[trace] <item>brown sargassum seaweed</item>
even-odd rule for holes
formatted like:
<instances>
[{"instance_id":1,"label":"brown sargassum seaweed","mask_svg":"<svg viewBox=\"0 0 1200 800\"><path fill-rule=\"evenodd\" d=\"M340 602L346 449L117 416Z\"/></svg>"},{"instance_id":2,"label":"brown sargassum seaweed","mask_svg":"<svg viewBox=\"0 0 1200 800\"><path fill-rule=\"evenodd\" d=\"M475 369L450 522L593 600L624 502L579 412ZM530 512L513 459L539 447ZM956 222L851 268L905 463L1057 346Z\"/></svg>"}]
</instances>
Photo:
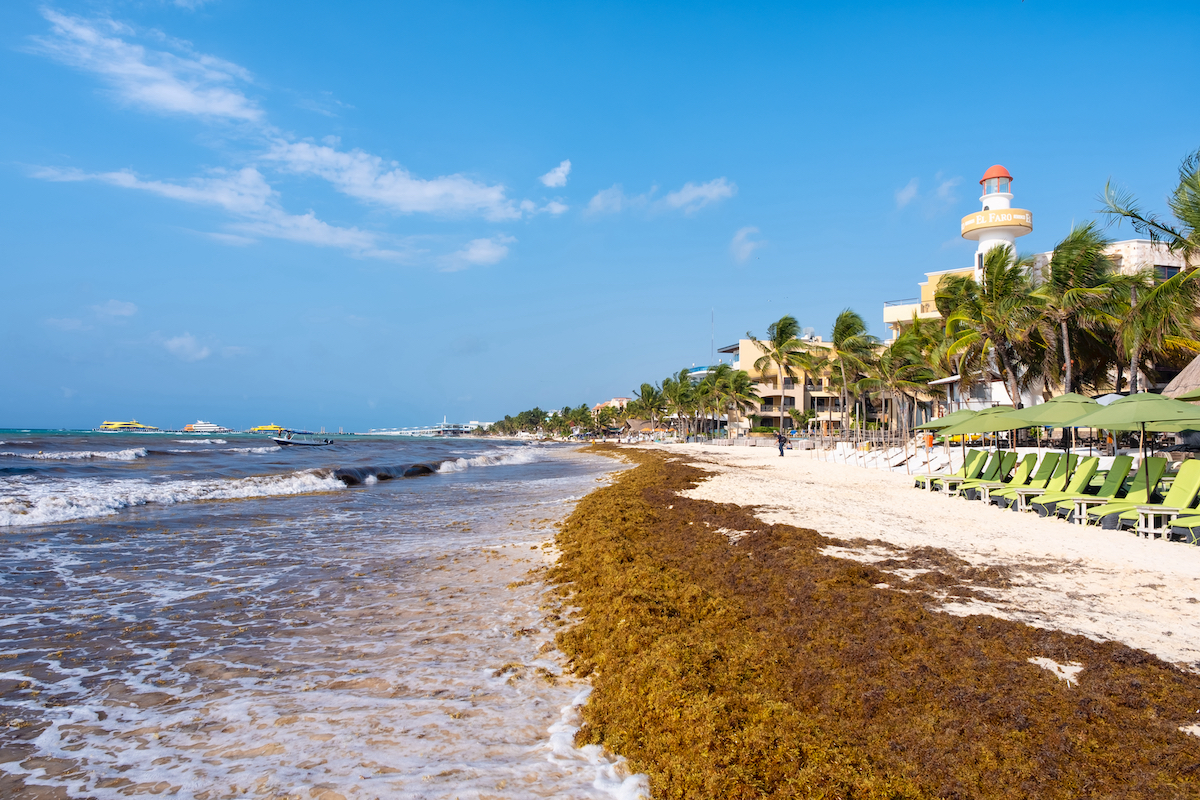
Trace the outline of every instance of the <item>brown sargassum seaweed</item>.
<instances>
[{"instance_id":1,"label":"brown sargassum seaweed","mask_svg":"<svg viewBox=\"0 0 1200 800\"><path fill-rule=\"evenodd\" d=\"M579 608L578 623L559 632L558 643L578 675L591 675L594 687L577 742L598 744L627 757L633 770L649 773L654 798L1167 798L1200 797L1200 741L1178 730L1200 720L1200 679L1141 651L984 616L957 617L934 610L929 582L907 584L879 569L818 553L830 540L811 530L762 523L743 507L682 498L677 493L701 479L702 470L657 452L620 451L639 465L581 501L557 537L563 556L551 574L566 603ZM1074 687L1028 661L1033 656L1085 665ZM718 529L750 532L734 545ZM873 588L884 582L907 590Z\"/></svg>"}]
</instances>

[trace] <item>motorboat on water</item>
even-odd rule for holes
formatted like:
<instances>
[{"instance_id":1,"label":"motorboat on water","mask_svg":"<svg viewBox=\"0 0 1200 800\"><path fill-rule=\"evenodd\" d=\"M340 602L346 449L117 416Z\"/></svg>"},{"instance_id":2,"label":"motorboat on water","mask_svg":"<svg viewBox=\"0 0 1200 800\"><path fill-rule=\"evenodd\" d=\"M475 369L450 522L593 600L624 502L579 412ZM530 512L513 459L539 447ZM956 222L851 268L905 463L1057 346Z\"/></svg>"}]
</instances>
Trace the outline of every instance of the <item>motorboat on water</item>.
<instances>
[{"instance_id":1,"label":"motorboat on water","mask_svg":"<svg viewBox=\"0 0 1200 800\"><path fill-rule=\"evenodd\" d=\"M318 438L312 434L298 433L294 431L284 431L282 435L272 437L273 441L282 447L297 446L328 446L334 444L333 440L326 438Z\"/></svg>"},{"instance_id":2,"label":"motorboat on water","mask_svg":"<svg viewBox=\"0 0 1200 800\"><path fill-rule=\"evenodd\" d=\"M185 425L182 432L189 433L232 433L232 430L203 420L199 420L195 423Z\"/></svg>"},{"instance_id":3,"label":"motorboat on water","mask_svg":"<svg viewBox=\"0 0 1200 800\"><path fill-rule=\"evenodd\" d=\"M276 424L269 424L252 427L246 433L256 434L263 433L284 435L288 430Z\"/></svg>"}]
</instances>

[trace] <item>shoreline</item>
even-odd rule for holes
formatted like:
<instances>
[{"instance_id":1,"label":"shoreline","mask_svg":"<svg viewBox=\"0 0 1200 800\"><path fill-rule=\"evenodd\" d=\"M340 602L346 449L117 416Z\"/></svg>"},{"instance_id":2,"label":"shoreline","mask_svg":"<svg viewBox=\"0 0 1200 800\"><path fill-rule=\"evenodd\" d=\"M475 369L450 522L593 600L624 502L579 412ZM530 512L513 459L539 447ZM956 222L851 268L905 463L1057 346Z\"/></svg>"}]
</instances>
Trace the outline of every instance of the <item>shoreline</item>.
<instances>
[{"instance_id":1,"label":"shoreline","mask_svg":"<svg viewBox=\"0 0 1200 800\"><path fill-rule=\"evenodd\" d=\"M942 613L945 602L989 602L987 594L1020 582L1004 571L927 544L882 543L894 563L866 564L840 556L845 542L773 519L790 511L786 500L752 509L699 495L728 497L740 478L779 489L769 464L717 465L714 454L690 446L604 448L639 464L581 500L557 537L563 557L550 573L567 605L580 607L576 623L557 636L577 675L592 675L594 688L576 742L601 745L626 757L631 769L649 774L653 796L744 796L979 797L1190 796L1200 785L1190 730L1200 721L1200 678L1156 657L1128 646L987 615ZM809 491L824 493L830 506L850 505L811 475Z\"/></svg>"}]
</instances>

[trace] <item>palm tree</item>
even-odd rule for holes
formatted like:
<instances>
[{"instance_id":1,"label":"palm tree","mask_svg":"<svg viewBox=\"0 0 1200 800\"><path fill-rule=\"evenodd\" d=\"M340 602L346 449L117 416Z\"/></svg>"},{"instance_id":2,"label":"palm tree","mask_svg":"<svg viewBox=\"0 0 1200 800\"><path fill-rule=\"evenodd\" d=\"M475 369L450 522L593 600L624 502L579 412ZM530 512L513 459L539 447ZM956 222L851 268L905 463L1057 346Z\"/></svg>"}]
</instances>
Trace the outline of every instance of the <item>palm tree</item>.
<instances>
[{"instance_id":1,"label":"palm tree","mask_svg":"<svg viewBox=\"0 0 1200 800\"><path fill-rule=\"evenodd\" d=\"M730 369L727 379L718 391L720 399L721 408L726 412L727 420L727 431L733 415L742 416L745 412L755 409L762 402L760 397L754 393L754 383L747 371Z\"/></svg>"},{"instance_id":2,"label":"palm tree","mask_svg":"<svg viewBox=\"0 0 1200 800\"><path fill-rule=\"evenodd\" d=\"M918 337L910 329L903 332L892 342L882 349L866 365L866 376L856 383L856 390L889 398L893 412L889 419L889 427L894 433L899 425L902 438L906 438L905 416L902 409L911 395L914 399L918 392L927 391L927 384L933 377L933 371L923 358Z\"/></svg>"},{"instance_id":3,"label":"palm tree","mask_svg":"<svg viewBox=\"0 0 1200 800\"><path fill-rule=\"evenodd\" d=\"M985 255L981 282L977 284L973 277L960 275L944 278L938 286L935 299L946 320L946 337L951 342L947 353L952 357L962 354L973 355L985 370L991 356L998 360L1013 403L1019 406L1020 358L1017 346L1027 341L1029 333L1036 323L1035 311L1042 303L1034 294L1029 271L1030 259L1017 257L1009 245L991 248ZM1031 363L1027 356L1024 363Z\"/></svg>"},{"instance_id":4,"label":"palm tree","mask_svg":"<svg viewBox=\"0 0 1200 800\"><path fill-rule=\"evenodd\" d=\"M1119 300L1118 289L1123 282L1105 252L1111 241L1090 222L1076 227L1055 247L1041 282L1033 292L1039 303L1038 331L1044 346L1045 362L1042 370L1045 375L1054 375L1060 362L1064 370L1062 384L1066 392L1076 391L1079 373L1076 369L1078 350L1097 352L1095 346L1088 348L1081 339L1089 339L1088 345L1096 345L1095 338L1115 329L1121 320L1115 303ZM1108 372L1106 363L1102 371Z\"/></svg>"},{"instance_id":5,"label":"palm tree","mask_svg":"<svg viewBox=\"0 0 1200 800\"><path fill-rule=\"evenodd\" d=\"M821 361L830 367L837 367L835 382L840 383L842 420L842 431L848 428L848 394L851 387L850 374L856 375L863 371L870 360L879 340L867 332L867 326L859 314L848 308L840 312L834 323L831 334L829 347L825 349Z\"/></svg>"},{"instance_id":6,"label":"palm tree","mask_svg":"<svg viewBox=\"0 0 1200 800\"><path fill-rule=\"evenodd\" d=\"M1180 253L1189 265L1200 252L1200 149L1182 160L1179 169L1179 182L1168 198L1168 205L1177 223L1172 224L1153 213L1142 211L1137 201L1130 193L1118 190L1108 182L1100 199L1103 204L1101 211L1117 221L1128 220L1136 231L1148 236L1153 242L1166 242L1170 251Z\"/></svg>"},{"instance_id":7,"label":"palm tree","mask_svg":"<svg viewBox=\"0 0 1200 800\"><path fill-rule=\"evenodd\" d=\"M665 400L661 389L656 385L648 383L643 383L639 391L635 392L635 399L630 405L637 404L636 412L645 414L651 423L651 429L657 428L657 423L665 405Z\"/></svg>"},{"instance_id":8,"label":"palm tree","mask_svg":"<svg viewBox=\"0 0 1200 800\"><path fill-rule=\"evenodd\" d=\"M685 367L677 375L663 380L662 385L662 395L668 414L676 419L678 424L684 422L693 410L695 397L689 371ZM690 434L690 429L685 429L684 436Z\"/></svg>"},{"instance_id":9,"label":"palm tree","mask_svg":"<svg viewBox=\"0 0 1200 800\"><path fill-rule=\"evenodd\" d=\"M1130 373L1130 393L1137 393L1139 386L1139 371L1157 356L1164 358L1178 358L1200 351L1200 327L1197 322L1196 310L1200 302L1200 283L1195 269L1179 273L1164 281L1158 282L1152 269L1143 269L1133 277L1128 306L1118 329L1119 345L1128 358Z\"/></svg>"},{"instance_id":10,"label":"palm tree","mask_svg":"<svg viewBox=\"0 0 1200 800\"><path fill-rule=\"evenodd\" d=\"M768 326L766 340L760 341L747 331L747 337L765 353L753 363L755 370L765 375L769 367L774 366L778 375L780 430L784 427L787 416L785 410L785 377L796 378L796 367L804 366L802 356L805 350L805 344L799 340L800 327L796 319L790 315L786 315Z\"/></svg>"}]
</instances>

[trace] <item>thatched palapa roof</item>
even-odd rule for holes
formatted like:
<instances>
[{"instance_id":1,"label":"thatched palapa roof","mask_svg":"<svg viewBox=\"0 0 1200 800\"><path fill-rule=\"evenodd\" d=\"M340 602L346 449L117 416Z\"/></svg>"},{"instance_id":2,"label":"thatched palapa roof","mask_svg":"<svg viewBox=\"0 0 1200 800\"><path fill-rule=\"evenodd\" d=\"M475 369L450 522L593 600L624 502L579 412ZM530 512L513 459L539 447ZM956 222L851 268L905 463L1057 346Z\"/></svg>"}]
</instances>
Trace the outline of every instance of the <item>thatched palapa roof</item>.
<instances>
[{"instance_id":1,"label":"thatched palapa roof","mask_svg":"<svg viewBox=\"0 0 1200 800\"><path fill-rule=\"evenodd\" d=\"M1200 355L1198 355L1164 388L1162 394L1173 399L1187 392L1200 388Z\"/></svg>"}]
</instances>

